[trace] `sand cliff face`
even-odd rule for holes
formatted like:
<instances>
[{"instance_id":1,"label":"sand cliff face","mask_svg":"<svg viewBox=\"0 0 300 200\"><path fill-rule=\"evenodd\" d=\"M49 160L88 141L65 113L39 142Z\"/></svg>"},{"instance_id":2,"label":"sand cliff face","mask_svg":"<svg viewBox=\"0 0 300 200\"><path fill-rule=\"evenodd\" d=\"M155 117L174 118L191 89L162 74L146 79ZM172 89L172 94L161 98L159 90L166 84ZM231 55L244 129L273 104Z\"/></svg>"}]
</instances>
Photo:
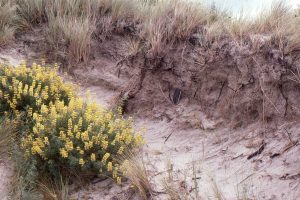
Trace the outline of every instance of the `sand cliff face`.
<instances>
[{"instance_id":1,"label":"sand cliff face","mask_svg":"<svg viewBox=\"0 0 300 200\"><path fill-rule=\"evenodd\" d=\"M187 40L175 42L159 55L154 55L144 50L143 43L130 32L123 31L102 38L94 38L91 47L89 62L73 65L70 71L76 81L80 83L83 89L90 89L97 101L107 107L112 107L123 101L126 113L134 116L138 127L144 126L149 129L144 136L147 143L143 150L143 155L147 158L146 167L151 181L158 191L162 191L160 179L167 176L166 163L169 159L174 167L175 184L178 190L188 193L193 187L193 178L192 169L196 160L201 166L197 175L202 194L212 189L209 175L215 176L215 180L229 199L237 199L235 188L247 186L250 199L300 199L299 180L299 149L300 81L300 50L297 46L290 48L285 41L279 41L268 35L250 35L238 41L226 35L210 41L198 34L191 35ZM49 63L56 56L64 67L66 60L43 47L47 45L43 38L43 30L36 30L35 32L19 37L13 51L7 51L7 59L14 58L17 53L18 57L27 58L30 62L39 58L47 58ZM116 196L126 194L126 186L115 196L115 187L103 190L102 182L97 185L92 183L90 189L84 189L79 192L95 199L110 199ZM263 151L252 158L248 157L263 147ZM155 199L169 199L160 195ZM188 186L180 188L183 182ZM187 177L180 177L185 173Z\"/></svg>"},{"instance_id":2,"label":"sand cliff face","mask_svg":"<svg viewBox=\"0 0 300 200\"><path fill-rule=\"evenodd\" d=\"M152 199L168 199L161 180L168 180L169 174L172 173L173 186L181 195L189 194L188 199L209 199L215 196L214 181L224 199L254 199L300 199L300 191L298 182L299 154L299 103L300 98L299 69L299 51L287 52L279 50L278 45L273 43L271 37L255 36L249 37L248 41L241 43L225 38L209 46L202 45L198 37L171 48L167 53L158 57L141 52L128 56L129 49L128 44L133 39L118 35L93 46L93 58L89 69L78 68L73 72L94 93L99 102L107 96L107 88L112 95L106 100L106 105L113 106L122 98L126 99L125 106L126 112L135 117L138 127L144 126L148 129L144 136L146 143L142 153L148 174L155 190L163 193ZM86 191L92 198L100 195L96 190ZM193 188L196 176L199 189L198 197ZM182 96L174 95L179 88ZM170 173L168 166L169 162L172 168Z\"/></svg>"},{"instance_id":3,"label":"sand cliff face","mask_svg":"<svg viewBox=\"0 0 300 200\"><path fill-rule=\"evenodd\" d=\"M174 45L164 54L155 57L146 53L138 52L133 55L126 55L131 38L119 36L115 36L101 43L94 44L93 58L88 69L77 68L74 72L76 76L86 80L91 83L96 83L110 87L119 92L119 98L126 98L126 110L130 112L139 113L140 115L171 120L175 119L182 124L192 127L202 126L200 116L196 113L203 113L209 118L215 120L218 124L230 122L233 127L237 127L259 121L272 122L296 119L300 114L300 108L298 104L300 97L300 63L298 50L287 52L276 44L271 37L254 35L241 42L234 41L228 38L224 38L208 45L201 45L201 38L195 37L181 44ZM173 94L176 90L180 92L180 97Z\"/></svg>"},{"instance_id":4,"label":"sand cliff face","mask_svg":"<svg viewBox=\"0 0 300 200\"><path fill-rule=\"evenodd\" d=\"M149 129L144 135L147 142L143 150L147 171L156 191L165 191L160 181L167 178L169 171L166 163L171 162L174 178L174 187L182 194L191 193L190 199L197 199L193 192L193 179L197 176L201 199L211 198L216 195L212 190L212 179L216 182L221 191L224 198L231 199L240 199L242 195L249 199L295 199L300 198L300 191L298 181L299 155L299 115L300 85L299 80L300 70L299 50L295 49L291 51L281 47L273 38L261 35L253 35L243 42L238 42L225 37L209 45L204 45L200 37L194 37L187 41L171 47L169 51L159 57L140 52L127 56L131 49L128 45L133 38L116 35L93 46L93 58L90 67L84 70L80 68L73 71L75 75L94 91L96 98L101 99L106 98L107 87L112 95L106 102L108 106L112 106L122 98L126 99L125 106L126 112L136 117L137 126L144 126ZM153 199L168 199L167 195L160 194ZM195 175L193 171L196 162L198 167ZM175 94L179 89L181 93L180 98ZM90 191L92 196L96 196L97 192Z\"/></svg>"}]
</instances>

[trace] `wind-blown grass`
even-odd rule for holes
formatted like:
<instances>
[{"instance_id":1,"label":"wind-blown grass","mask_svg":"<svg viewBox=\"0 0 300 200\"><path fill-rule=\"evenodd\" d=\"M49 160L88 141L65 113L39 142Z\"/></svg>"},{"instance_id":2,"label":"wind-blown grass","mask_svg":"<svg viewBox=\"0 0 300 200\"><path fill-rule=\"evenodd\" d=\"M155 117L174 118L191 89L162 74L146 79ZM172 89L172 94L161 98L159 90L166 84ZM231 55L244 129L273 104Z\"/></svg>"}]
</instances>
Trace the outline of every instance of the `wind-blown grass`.
<instances>
[{"instance_id":1,"label":"wind-blown grass","mask_svg":"<svg viewBox=\"0 0 300 200\"><path fill-rule=\"evenodd\" d=\"M142 42L144 47L143 51L157 57L161 56L178 43L186 42L193 34L198 34L208 42L216 42L218 38L231 37L233 40L241 42L248 39L251 34L259 34L274 37L279 46L283 40L288 41L287 48L284 50L290 52L299 48L299 17L289 8L284 3L280 2L274 3L271 10L260 14L256 19L247 19L243 17L237 18L231 18L226 12L206 7L200 2L188 2L180 0L55 0L51 1L41 0L16 0L14 1L0 0L0 45L7 43L14 38L15 28L19 30L27 30L40 25L47 26L45 40L47 41L48 47L54 51L60 51L69 64L81 62L87 62L90 54L90 50L93 38L105 38L109 34L126 32Z\"/></svg>"},{"instance_id":2,"label":"wind-blown grass","mask_svg":"<svg viewBox=\"0 0 300 200\"><path fill-rule=\"evenodd\" d=\"M17 18L16 11L16 5L11 2L12 1L6 0L0 0L0 46L2 46L9 43L10 42L14 39L15 28L14 23Z\"/></svg>"},{"instance_id":3,"label":"wind-blown grass","mask_svg":"<svg viewBox=\"0 0 300 200\"><path fill-rule=\"evenodd\" d=\"M31 29L38 24L45 22L46 18L46 1L42 0L25 0L27 1L21 0L16 0L17 8L17 13L20 19L19 22L19 28L22 29Z\"/></svg>"}]
</instances>

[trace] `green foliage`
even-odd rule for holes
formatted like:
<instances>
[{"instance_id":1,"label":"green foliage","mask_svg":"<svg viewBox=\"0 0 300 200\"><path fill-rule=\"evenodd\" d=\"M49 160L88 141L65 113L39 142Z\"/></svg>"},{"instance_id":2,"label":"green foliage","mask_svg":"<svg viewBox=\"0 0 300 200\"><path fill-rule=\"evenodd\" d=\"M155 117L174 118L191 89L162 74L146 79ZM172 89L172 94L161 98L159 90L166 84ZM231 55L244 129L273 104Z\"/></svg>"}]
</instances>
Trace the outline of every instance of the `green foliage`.
<instances>
[{"instance_id":1,"label":"green foliage","mask_svg":"<svg viewBox=\"0 0 300 200\"><path fill-rule=\"evenodd\" d=\"M0 114L8 119L10 115L20 120L22 125L20 126L19 135L21 139L20 146L31 166L29 171L36 172L40 175L45 173L56 179L61 175L65 177L76 174L97 175L97 174L114 177L119 183L121 179L119 175L121 166L117 158L127 152L126 151L135 147L142 143L142 139L140 135L136 135L132 124L132 120L126 120L119 114L115 114L102 108L94 103L87 103L81 98L75 95L76 91L75 86L71 84L64 83L62 79L57 75L56 71L51 68L34 64L31 68L27 68L25 62L18 67L8 66L0 66Z\"/></svg>"}]
</instances>

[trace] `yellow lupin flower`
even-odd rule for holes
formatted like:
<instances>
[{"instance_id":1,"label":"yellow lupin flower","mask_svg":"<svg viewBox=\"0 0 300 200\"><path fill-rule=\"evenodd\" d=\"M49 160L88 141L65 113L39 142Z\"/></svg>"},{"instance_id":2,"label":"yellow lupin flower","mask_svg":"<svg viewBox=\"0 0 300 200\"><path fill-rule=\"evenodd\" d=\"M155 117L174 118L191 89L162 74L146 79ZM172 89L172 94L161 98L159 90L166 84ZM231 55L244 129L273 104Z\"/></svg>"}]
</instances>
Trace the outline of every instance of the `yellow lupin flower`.
<instances>
[{"instance_id":1,"label":"yellow lupin flower","mask_svg":"<svg viewBox=\"0 0 300 200\"><path fill-rule=\"evenodd\" d=\"M60 154L63 158L67 158L68 157L68 153L64 148L60 148Z\"/></svg>"},{"instance_id":2,"label":"yellow lupin flower","mask_svg":"<svg viewBox=\"0 0 300 200\"><path fill-rule=\"evenodd\" d=\"M78 152L82 155L85 153L83 152L85 151L81 150Z\"/></svg>"},{"instance_id":3,"label":"yellow lupin flower","mask_svg":"<svg viewBox=\"0 0 300 200\"><path fill-rule=\"evenodd\" d=\"M91 161L95 161L96 159L96 157L94 153L92 153L91 156Z\"/></svg>"},{"instance_id":4,"label":"yellow lupin flower","mask_svg":"<svg viewBox=\"0 0 300 200\"><path fill-rule=\"evenodd\" d=\"M62 140L66 140L66 133L65 135L64 131L60 131L59 136L60 134L59 138Z\"/></svg>"},{"instance_id":5,"label":"yellow lupin flower","mask_svg":"<svg viewBox=\"0 0 300 200\"><path fill-rule=\"evenodd\" d=\"M24 84L20 81L18 85L18 92L20 95L23 91L22 92L23 85Z\"/></svg>"},{"instance_id":6,"label":"yellow lupin flower","mask_svg":"<svg viewBox=\"0 0 300 200\"><path fill-rule=\"evenodd\" d=\"M124 150L124 148L125 147L121 146L118 151L117 153L119 154L123 154Z\"/></svg>"},{"instance_id":7,"label":"yellow lupin flower","mask_svg":"<svg viewBox=\"0 0 300 200\"><path fill-rule=\"evenodd\" d=\"M48 114L48 110L47 106L43 104L41 107L41 113L44 114Z\"/></svg>"},{"instance_id":8,"label":"yellow lupin flower","mask_svg":"<svg viewBox=\"0 0 300 200\"><path fill-rule=\"evenodd\" d=\"M23 90L23 95L27 95L28 93L28 85L26 83Z\"/></svg>"},{"instance_id":9,"label":"yellow lupin flower","mask_svg":"<svg viewBox=\"0 0 300 200\"><path fill-rule=\"evenodd\" d=\"M84 142L84 148L85 150L89 150L89 146L88 142Z\"/></svg>"},{"instance_id":10,"label":"yellow lupin flower","mask_svg":"<svg viewBox=\"0 0 300 200\"><path fill-rule=\"evenodd\" d=\"M138 145L140 145L144 143L143 139L141 135L142 134L137 134L135 137L135 143Z\"/></svg>"},{"instance_id":11,"label":"yellow lupin flower","mask_svg":"<svg viewBox=\"0 0 300 200\"><path fill-rule=\"evenodd\" d=\"M44 143L47 145L49 145L49 141L48 137L44 137Z\"/></svg>"},{"instance_id":12,"label":"yellow lupin flower","mask_svg":"<svg viewBox=\"0 0 300 200\"><path fill-rule=\"evenodd\" d=\"M119 116L122 116L123 112L123 110L121 106L120 105L117 109L117 112Z\"/></svg>"},{"instance_id":13,"label":"yellow lupin flower","mask_svg":"<svg viewBox=\"0 0 300 200\"><path fill-rule=\"evenodd\" d=\"M72 119L75 119L77 116L78 115L77 112L73 111L71 115Z\"/></svg>"},{"instance_id":14,"label":"yellow lupin flower","mask_svg":"<svg viewBox=\"0 0 300 200\"><path fill-rule=\"evenodd\" d=\"M88 141L89 140L89 136L87 131L86 131L82 133L81 136L82 141Z\"/></svg>"},{"instance_id":15,"label":"yellow lupin flower","mask_svg":"<svg viewBox=\"0 0 300 200\"><path fill-rule=\"evenodd\" d=\"M33 98L38 98L39 96L38 92L35 92L33 96L35 97Z\"/></svg>"},{"instance_id":16,"label":"yellow lupin flower","mask_svg":"<svg viewBox=\"0 0 300 200\"><path fill-rule=\"evenodd\" d=\"M107 171L110 171L108 172L112 171L112 162L108 162L107 167Z\"/></svg>"},{"instance_id":17,"label":"yellow lupin flower","mask_svg":"<svg viewBox=\"0 0 300 200\"><path fill-rule=\"evenodd\" d=\"M119 184L120 185L122 181L121 178L122 177L117 177L117 184Z\"/></svg>"},{"instance_id":18,"label":"yellow lupin flower","mask_svg":"<svg viewBox=\"0 0 300 200\"><path fill-rule=\"evenodd\" d=\"M42 101L41 99L36 99L36 103L37 105L41 105Z\"/></svg>"},{"instance_id":19,"label":"yellow lupin flower","mask_svg":"<svg viewBox=\"0 0 300 200\"><path fill-rule=\"evenodd\" d=\"M81 130L83 121L82 117L80 117L78 123L78 128L80 132Z\"/></svg>"},{"instance_id":20,"label":"yellow lupin flower","mask_svg":"<svg viewBox=\"0 0 300 200\"><path fill-rule=\"evenodd\" d=\"M125 142L128 146L132 141L133 136L128 134L126 134L125 137ZM139 139L138 135L137 138L138 139Z\"/></svg>"},{"instance_id":21,"label":"yellow lupin flower","mask_svg":"<svg viewBox=\"0 0 300 200\"><path fill-rule=\"evenodd\" d=\"M110 121L112 118L112 113L108 112L107 114L106 112L105 118L106 116L106 120Z\"/></svg>"},{"instance_id":22,"label":"yellow lupin flower","mask_svg":"<svg viewBox=\"0 0 300 200\"><path fill-rule=\"evenodd\" d=\"M82 166L86 163L84 161L81 157L79 160L79 164Z\"/></svg>"},{"instance_id":23,"label":"yellow lupin flower","mask_svg":"<svg viewBox=\"0 0 300 200\"><path fill-rule=\"evenodd\" d=\"M93 141L89 141L88 144L89 142L89 147L92 148L93 146Z\"/></svg>"},{"instance_id":24,"label":"yellow lupin flower","mask_svg":"<svg viewBox=\"0 0 300 200\"><path fill-rule=\"evenodd\" d=\"M102 159L102 163L103 161L105 163L110 156L110 153L105 153L105 154Z\"/></svg>"},{"instance_id":25,"label":"yellow lupin flower","mask_svg":"<svg viewBox=\"0 0 300 200\"><path fill-rule=\"evenodd\" d=\"M72 119L70 119L72 118L68 119L68 130L70 130L71 132L72 128Z\"/></svg>"},{"instance_id":26,"label":"yellow lupin flower","mask_svg":"<svg viewBox=\"0 0 300 200\"><path fill-rule=\"evenodd\" d=\"M38 134L38 129L35 125L33 128L33 132L34 134Z\"/></svg>"},{"instance_id":27,"label":"yellow lupin flower","mask_svg":"<svg viewBox=\"0 0 300 200\"><path fill-rule=\"evenodd\" d=\"M118 168L116 166L115 169L114 169L112 174L114 179L117 178L118 172Z\"/></svg>"},{"instance_id":28,"label":"yellow lupin flower","mask_svg":"<svg viewBox=\"0 0 300 200\"><path fill-rule=\"evenodd\" d=\"M41 138L36 138L36 144L40 147L44 148L45 146Z\"/></svg>"},{"instance_id":29,"label":"yellow lupin flower","mask_svg":"<svg viewBox=\"0 0 300 200\"><path fill-rule=\"evenodd\" d=\"M4 99L8 100L10 97L8 96L10 95L6 93L5 95L4 93Z\"/></svg>"},{"instance_id":30,"label":"yellow lupin flower","mask_svg":"<svg viewBox=\"0 0 300 200\"><path fill-rule=\"evenodd\" d=\"M28 116L31 117L32 115L32 108L30 107L27 112Z\"/></svg>"},{"instance_id":31,"label":"yellow lupin flower","mask_svg":"<svg viewBox=\"0 0 300 200\"><path fill-rule=\"evenodd\" d=\"M65 145L65 149L68 151L72 151L73 149L73 142L71 141L67 141Z\"/></svg>"},{"instance_id":32,"label":"yellow lupin flower","mask_svg":"<svg viewBox=\"0 0 300 200\"><path fill-rule=\"evenodd\" d=\"M76 138L79 139L80 139L81 133L79 132L76 133Z\"/></svg>"},{"instance_id":33,"label":"yellow lupin flower","mask_svg":"<svg viewBox=\"0 0 300 200\"><path fill-rule=\"evenodd\" d=\"M30 152L27 148L24 155L25 160L28 160L30 156Z\"/></svg>"},{"instance_id":34,"label":"yellow lupin flower","mask_svg":"<svg viewBox=\"0 0 300 200\"><path fill-rule=\"evenodd\" d=\"M94 102L87 102L76 95L76 88L71 84L66 84L60 76L53 69L38 65L34 63L31 68L27 68L25 62L15 69L14 66L0 67L0 99L8 105L7 110L3 110L6 116L13 112L13 117L20 116L22 108L27 109L27 116L32 123L31 129L21 140L21 148L25 151L24 155L28 158L33 155L41 158L38 162L49 159L54 160L54 162L61 162L61 159L52 159L56 156L67 159L72 156L76 156L77 166L83 166L88 162L92 162L101 161L101 165L94 163L91 167L93 171L106 172L116 180L118 184L121 184L121 178L118 173L123 172L122 169L126 169L125 165L117 165L112 158L125 153L129 147L133 147L143 142L141 134L135 135L134 125L131 118L127 120L122 115L122 108L118 107L118 115L99 106ZM58 155L54 155L47 150L50 144L53 151L58 151ZM98 155L97 152L103 152L102 156ZM56 142L60 145L57 148Z\"/></svg>"},{"instance_id":35,"label":"yellow lupin flower","mask_svg":"<svg viewBox=\"0 0 300 200\"><path fill-rule=\"evenodd\" d=\"M108 146L108 141L104 140L103 139L101 146L104 150L106 150Z\"/></svg>"},{"instance_id":36,"label":"yellow lupin flower","mask_svg":"<svg viewBox=\"0 0 300 200\"><path fill-rule=\"evenodd\" d=\"M74 125L73 131L76 132L78 132L78 126L76 125Z\"/></svg>"},{"instance_id":37,"label":"yellow lupin flower","mask_svg":"<svg viewBox=\"0 0 300 200\"><path fill-rule=\"evenodd\" d=\"M31 149L31 151L33 155L36 154L36 153L41 155L43 151L41 149L38 145L34 145Z\"/></svg>"},{"instance_id":38,"label":"yellow lupin flower","mask_svg":"<svg viewBox=\"0 0 300 200\"><path fill-rule=\"evenodd\" d=\"M73 138L74 136L72 131L70 130L69 129L67 133L69 137Z\"/></svg>"},{"instance_id":39,"label":"yellow lupin flower","mask_svg":"<svg viewBox=\"0 0 300 200\"><path fill-rule=\"evenodd\" d=\"M5 88L6 84L6 77L2 77L1 82L2 80L2 84Z\"/></svg>"},{"instance_id":40,"label":"yellow lupin flower","mask_svg":"<svg viewBox=\"0 0 300 200\"><path fill-rule=\"evenodd\" d=\"M36 80L33 80L31 87L34 88L36 87Z\"/></svg>"}]
</instances>

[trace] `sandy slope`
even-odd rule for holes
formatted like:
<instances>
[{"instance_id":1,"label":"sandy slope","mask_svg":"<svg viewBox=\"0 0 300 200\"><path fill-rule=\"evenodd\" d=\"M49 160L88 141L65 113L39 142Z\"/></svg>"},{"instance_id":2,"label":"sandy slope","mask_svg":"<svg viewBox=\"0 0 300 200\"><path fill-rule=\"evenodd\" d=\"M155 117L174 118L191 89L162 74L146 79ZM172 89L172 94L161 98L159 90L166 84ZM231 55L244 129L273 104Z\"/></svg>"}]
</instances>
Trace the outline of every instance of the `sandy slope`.
<instances>
[{"instance_id":1,"label":"sandy slope","mask_svg":"<svg viewBox=\"0 0 300 200\"><path fill-rule=\"evenodd\" d=\"M146 118L136 117L135 113L131 113L135 118L137 128L146 127L147 131L144 135L146 142L142 152L148 173L155 191L160 191L159 195L152 196L156 199L168 199L162 186L164 180L169 183L171 178L173 186L180 194L188 193L191 199L207 199L215 196L217 191L227 199L236 199L246 196L250 199L279 199L295 200L300 199L300 148L299 144L300 134L300 125L297 121L269 126L259 123L255 123L243 128L234 129L224 126L220 127L216 126L217 122L213 121L200 112L195 112L195 107L191 107L181 117L183 121L191 119L190 112L201 125L199 128L187 129L181 126L180 120L154 119L150 116ZM90 71L85 74L87 81L81 81L82 90L91 90L97 102L105 106L109 107L118 93L116 89L118 85L123 84L122 79L118 79L109 70L113 64L102 58L103 73ZM94 180L92 183L72 193L72 199L138 199L133 193L128 183L124 183L121 187L108 180L102 181ZM0 166L0 193L4 197L11 172L7 164L2 162ZM248 160L249 155L259 150L263 143L265 146L261 153ZM0 57L16 62L11 57L15 55L14 51ZM91 76L102 77L102 81L93 82ZM183 101L176 107L179 108L186 106ZM281 154L272 158L276 153ZM198 189L194 189L196 184ZM198 191L198 197L195 192Z\"/></svg>"},{"instance_id":2,"label":"sandy slope","mask_svg":"<svg viewBox=\"0 0 300 200\"><path fill-rule=\"evenodd\" d=\"M146 127L147 131L144 135L146 141L146 145L143 149L143 155L149 177L156 191L163 192L153 199L168 199L164 192L162 185L163 180L168 182L170 173L173 177L173 187L182 193L190 193L190 199L207 199L216 196L215 188L218 189L225 199L237 199L245 196L250 199L265 199L274 200L279 199L295 200L300 198L300 184L299 180L300 176L300 148L299 144L290 146L291 142L287 134L289 131L292 142L300 140L300 124L296 122L292 122L281 125L277 130L270 127L265 127L260 123L256 123L244 128L233 130L229 128L223 127L216 128L212 130L198 129L182 129L174 122L169 122L161 120L153 120L146 118L135 118L137 128ZM128 193L128 185L125 183L122 189L117 186L103 187L107 183L99 182L100 183L88 185L86 189L81 190L81 194L93 199L127 199L120 196ZM98 102L105 105L109 105L115 93L102 86L94 86L84 88L95 92L94 95ZM262 146L263 140L266 145L260 154L248 160L247 157L258 150ZM194 190L195 184L193 180L196 175L199 196L197 198ZM202 125L211 121L202 116ZM281 153L281 155L271 158L269 157L277 153ZM78 196L78 192L72 196L74 197Z\"/></svg>"},{"instance_id":3,"label":"sandy slope","mask_svg":"<svg viewBox=\"0 0 300 200\"><path fill-rule=\"evenodd\" d=\"M237 116L234 120L242 122L234 126L226 121L222 123L206 116L202 111L201 105L193 104L186 97L177 105L172 105L169 101L167 93L164 94L163 83L173 82L176 78L168 76L169 71L148 72L141 88L135 95L130 106L135 106L131 111L130 115L134 116L137 128L146 127L148 131L143 135L147 143L143 149L143 155L149 176L154 188L160 195L154 196L154 199L168 199L162 186L162 182L172 182L172 188L182 194L189 194L188 199L207 199L215 197L217 193L227 199L260 199L279 200L283 199L292 200L300 199L300 148L299 144L300 134L300 125L297 118L287 119L281 118L265 124L261 122L259 115L249 117L250 113L238 115L248 108L247 95L241 93L242 100L237 97L236 104L246 101L244 105L235 110ZM77 73L79 80L84 80L84 88L95 92L95 97L98 102L109 106L114 103L115 97L123 86L136 77L128 79L128 74L138 74L139 67L135 68L129 65L117 78L116 60L108 53L115 52L116 47L109 41L95 51L95 58L91 63L92 67L87 69L84 74L80 68ZM207 98L207 102L212 102L217 94L207 91L216 91L209 81L215 79L208 77L208 82L203 83L204 90L199 94L202 100ZM103 194L103 190L87 190L93 200L98 198L99 193ZM116 195L109 193L105 199L110 199ZM260 92L253 92L249 96L253 98ZM211 75L219 70L216 64L216 71L212 70ZM276 91L271 89L270 94L275 95ZM248 157L255 152L260 152L255 156ZM229 106L223 102L219 107ZM140 64L135 62L132 66L137 66ZM116 44L123 42L116 39ZM256 102L254 107L262 102ZM268 109L274 112L274 107Z\"/></svg>"},{"instance_id":4,"label":"sandy slope","mask_svg":"<svg viewBox=\"0 0 300 200\"><path fill-rule=\"evenodd\" d=\"M0 198L1 200L5 200L9 191L9 187L10 181L14 174L13 171L12 163L6 158L0 158Z\"/></svg>"},{"instance_id":5,"label":"sandy slope","mask_svg":"<svg viewBox=\"0 0 300 200\"><path fill-rule=\"evenodd\" d=\"M10 160L4 155L0 155L0 200L8 198L7 197L7 195L9 191L9 187L10 181L12 177L14 174L13 170L13 166ZM22 61L23 56L13 49L14 50L2 51L1 50L0 57L0 62L8 62L14 65L20 64L19 63L21 59Z\"/></svg>"}]
</instances>

